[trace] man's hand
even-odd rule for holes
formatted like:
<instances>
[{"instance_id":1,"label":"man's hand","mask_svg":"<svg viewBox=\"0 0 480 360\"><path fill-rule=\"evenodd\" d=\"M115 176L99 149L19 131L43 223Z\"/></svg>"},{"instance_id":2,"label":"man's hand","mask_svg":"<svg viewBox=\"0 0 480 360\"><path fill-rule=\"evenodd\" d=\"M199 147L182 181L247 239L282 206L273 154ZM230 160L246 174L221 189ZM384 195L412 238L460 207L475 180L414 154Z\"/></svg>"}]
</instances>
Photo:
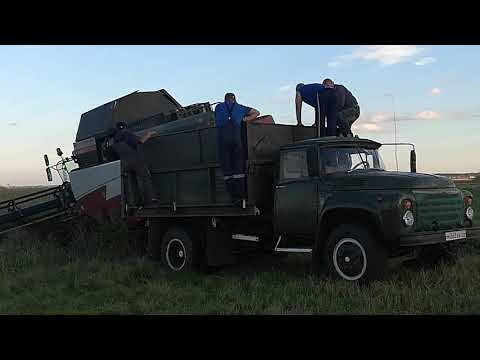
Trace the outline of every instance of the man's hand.
<instances>
[{"instance_id":1,"label":"man's hand","mask_svg":"<svg viewBox=\"0 0 480 360\"><path fill-rule=\"evenodd\" d=\"M152 131L151 131L147 133L140 139L141 144L142 143L144 143L149 140L152 136L156 136L157 134L156 132Z\"/></svg>"},{"instance_id":2,"label":"man's hand","mask_svg":"<svg viewBox=\"0 0 480 360\"><path fill-rule=\"evenodd\" d=\"M257 110L253 108L251 108L248 114L243 119L243 121L248 122L253 120L257 118L260 114L261 113Z\"/></svg>"}]
</instances>

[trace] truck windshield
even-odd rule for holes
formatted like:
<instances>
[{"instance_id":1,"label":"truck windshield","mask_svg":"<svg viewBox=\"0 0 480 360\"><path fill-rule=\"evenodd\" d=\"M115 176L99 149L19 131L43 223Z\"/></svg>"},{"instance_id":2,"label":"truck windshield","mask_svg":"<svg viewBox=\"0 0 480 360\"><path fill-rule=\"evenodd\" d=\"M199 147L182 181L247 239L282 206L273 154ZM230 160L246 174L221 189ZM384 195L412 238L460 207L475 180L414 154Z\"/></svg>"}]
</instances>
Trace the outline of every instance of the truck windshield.
<instances>
[{"instance_id":1,"label":"truck windshield","mask_svg":"<svg viewBox=\"0 0 480 360\"><path fill-rule=\"evenodd\" d=\"M379 153L376 149L367 149L359 147L345 147L343 148L339 147L337 148L326 148L320 149L320 155L321 165L325 173L348 172L365 169L386 170L382 159Z\"/></svg>"}]
</instances>

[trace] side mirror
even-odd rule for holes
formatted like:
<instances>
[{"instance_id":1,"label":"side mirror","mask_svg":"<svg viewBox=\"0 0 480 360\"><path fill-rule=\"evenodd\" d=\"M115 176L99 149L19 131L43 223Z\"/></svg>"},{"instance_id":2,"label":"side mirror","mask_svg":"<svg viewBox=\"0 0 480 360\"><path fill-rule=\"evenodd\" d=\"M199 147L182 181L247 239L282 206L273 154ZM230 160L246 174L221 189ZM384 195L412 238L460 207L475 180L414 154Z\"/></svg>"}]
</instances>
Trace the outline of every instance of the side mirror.
<instances>
[{"instance_id":1,"label":"side mirror","mask_svg":"<svg viewBox=\"0 0 480 360\"><path fill-rule=\"evenodd\" d=\"M57 154L60 158L63 154L63 153L60 148L57 148L56 150L57 152Z\"/></svg>"},{"instance_id":2,"label":"side mirror","mask_svg":"<svg viewBox=\"0 0 480 360\"><path fill-rule=\"evenodd\" d=\"M410 155L410 168L412 173L416 173L417 169L416 168L416 154L415 150L411 150Z\"/></svg>"},{"instance_id":3,"label":"side mirror","mask_svg":"<svg viewBox=\"0 0 480 360\"><path fill-rule=\"evenodd\" d=\"M47 167L50 165L48 156L46 153L44 156L44 160Z\"/></svg>"},{"instance_id":4,"label":"side mirror","mask_svg":"<svg viewBox=\"0 0 480 360\"><path fill-rule=\"evenodd\" d=\"M48 181L51 182L52 180L52 176L51 169L49 168L46 169L47 177Z\"/></svg>"}]
</instances>

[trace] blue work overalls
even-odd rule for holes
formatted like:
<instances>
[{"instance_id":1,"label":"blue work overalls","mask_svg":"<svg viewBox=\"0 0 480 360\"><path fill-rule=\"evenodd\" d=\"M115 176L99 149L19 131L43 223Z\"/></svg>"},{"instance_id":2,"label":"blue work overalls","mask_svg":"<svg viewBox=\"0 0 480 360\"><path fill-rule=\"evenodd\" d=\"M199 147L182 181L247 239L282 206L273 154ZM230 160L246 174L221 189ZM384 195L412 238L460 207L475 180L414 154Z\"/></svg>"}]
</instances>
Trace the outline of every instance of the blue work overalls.
<instances>
[{"instance_id":1,"label":"blue work overalls","mask_svg":"<svg viewBox=\"0 0 480 360\"><path fill-rule=\"evenodd\" d=\"M242 106L235 103L230 109L226 104L228 117L221 127L218 127L218 144L220 161L224 176L226 187L233 200L246 199L245 170L245 164L246 158L242 141L241 122L236 122L232 116L236 106Z\"/></svg>"}]
</instances>

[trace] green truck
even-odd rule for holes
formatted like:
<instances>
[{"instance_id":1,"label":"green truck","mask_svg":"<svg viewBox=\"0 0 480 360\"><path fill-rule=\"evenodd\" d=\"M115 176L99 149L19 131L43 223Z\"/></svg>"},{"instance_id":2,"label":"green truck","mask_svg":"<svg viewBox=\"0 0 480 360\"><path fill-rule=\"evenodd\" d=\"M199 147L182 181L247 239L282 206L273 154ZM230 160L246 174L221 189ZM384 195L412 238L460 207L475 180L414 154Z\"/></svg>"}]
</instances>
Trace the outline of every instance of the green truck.
<instances>
[{"instance_id":1,"label":"green truck","mask_svg":"<svg viewBox=\"0 0 480 360\"><path fill-rule=\"evenodd\" d=\"M455 249L480 236L480 228L473 226L472 193L458 189L450 178L416 173L416 154L411 152L411 172L386 171L379 151L380 143L368 139L335 137L316 138L316 128L285 125L248 123L243 130L247 160L247 201L241 206L232 205L224 186L216 146L216 129L214 125L162 135L144 144L143 151L150 167L160 204L148 208L136 206L128 177L124 176L123 216L134 217L148 228L148 248L151 255L161 261L170 271L186 271L234 263L239 250L253 246L277 253L310 253L313 266L332 277L353 281L368 281L383 278L390 260L415 258L432 263L455 258Z\"/></svg>"},{"instance_id":2,"label":"green truck","mask_svg":"<svg viewBox=\"0 0 480 360\"><path fill-rule=\"evenodd\" d=\"M150 255L160 260L170 271L188 271L231 264L240 258L236 255L252 248L279 254L304 253L311 256L313 266L332 277L353 281L366 281L380 278L385 274L389 260L413 258L430 263L455 259L455 249L480 236L480 228L474 227L473 195L459 189L446 177L416 173L416 154L411 150L411 172L386 171L379 151L381 143L361 138L318 138L316 128L260 122L246 124L242 130L246 160L248 197L242 206L234 206L226 190L219 162L214 112L210 102L181 106L165 89L153 92L136 92L103 105L82 115L74 147L74 159L80 166L69 174L72 189L78 209L100 221L117 217L127 221L131 229L145 234ZM141 207L133 176L122 171L121 161L109 156L112 139L111 129L117 121L126 121L129 129L139 135L152 130L160 134L139 147L151 171L154 188L159 202L153 207Z\"/></svg>"}]
</instances>

